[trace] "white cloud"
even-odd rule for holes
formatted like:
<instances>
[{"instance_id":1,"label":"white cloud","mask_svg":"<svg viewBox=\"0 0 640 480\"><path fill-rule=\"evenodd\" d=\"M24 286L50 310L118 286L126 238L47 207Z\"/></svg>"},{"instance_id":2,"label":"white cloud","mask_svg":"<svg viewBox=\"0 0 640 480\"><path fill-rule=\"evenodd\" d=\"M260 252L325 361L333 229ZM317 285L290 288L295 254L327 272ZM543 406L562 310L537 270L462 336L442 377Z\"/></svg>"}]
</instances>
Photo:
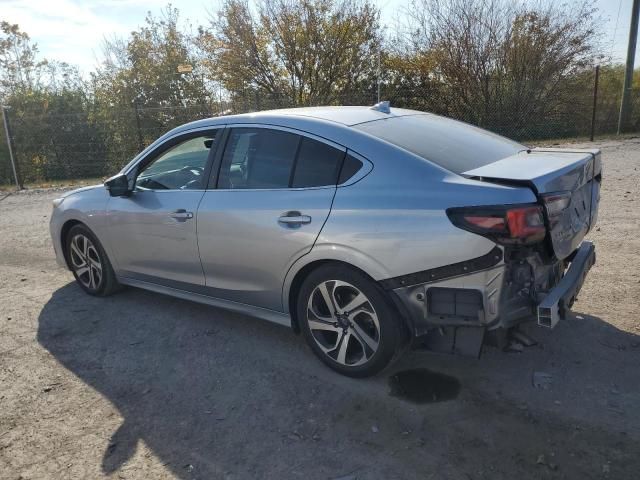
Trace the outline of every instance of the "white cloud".
<instances>
[{"instance_id":1,"label":"white cloud","mask_svg":"<svg viewBox=\"0 0 640 480\"><path fill-rule=\"evenodd\" d=\"M99 0L95 1L49 0L0 0L0 19L19 24L22 31L27 32L38 45L41 54L49 59L63 61L80 66L85 72L94 68L100 55L100 47L104 37L125 36L143 22L146 10L157 11L165 5L165 1L151 0Z\"/></svg>"}]
</instances>

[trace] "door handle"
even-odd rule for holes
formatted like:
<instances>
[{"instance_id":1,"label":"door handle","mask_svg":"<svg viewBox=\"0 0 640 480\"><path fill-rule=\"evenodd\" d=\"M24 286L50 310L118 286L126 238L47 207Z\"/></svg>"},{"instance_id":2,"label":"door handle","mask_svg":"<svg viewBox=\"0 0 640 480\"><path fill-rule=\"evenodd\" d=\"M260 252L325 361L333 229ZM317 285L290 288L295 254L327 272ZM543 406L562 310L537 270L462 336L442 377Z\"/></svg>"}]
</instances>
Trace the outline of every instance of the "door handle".
<instances>
[{"instance_id":1,"label":"door handle","mask_svg":"<svg viewBox=\"0 0 640 480\"><path fill-rule=\"evenodd\" d=\"M304 215L299 212L295 211L296 212L288 212L279 217L278 222L282 224L286 225L290 227L294 227L299 226L303 224L307 224L311 223L312 219L309 215Z\"/></svg>"},{"instance_id":2,"label":"door handle","mask_svg":"<svg viewBox=\"0 0 640 480\"><path fill-rule=\"evenodd\" d=\"M179 209L169 214L170 217L176 220L181 221L185 221L189 219L193 218L193 213L189 212L184 209Z\"/></svg>"}]
</instances>

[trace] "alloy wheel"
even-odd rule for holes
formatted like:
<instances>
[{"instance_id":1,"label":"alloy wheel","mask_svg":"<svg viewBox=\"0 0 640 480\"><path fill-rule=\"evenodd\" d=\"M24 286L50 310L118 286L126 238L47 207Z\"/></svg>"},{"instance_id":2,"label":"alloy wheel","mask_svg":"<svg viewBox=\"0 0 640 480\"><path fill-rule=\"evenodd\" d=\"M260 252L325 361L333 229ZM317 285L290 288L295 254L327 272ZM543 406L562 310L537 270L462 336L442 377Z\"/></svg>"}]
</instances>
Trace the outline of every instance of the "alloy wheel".
<instances>
[{"instance_id":1,"label":"alloy wheel","mask_svg":"<svg viewBox=\"0 0 640 480\"><path fill-rule=\"evenodd\" d=\"M340 280L327 280L317 285L310 295L307 306L307 322L313 338L322 351L340 365L357 366L366 363L377 352L380 342L380 327L377 314L370 301L363 292L351 284Z\"/></svg>"},{"instance_id":2,"label":"alloy wheel","mask_svg":"<svg viewBox=\"0 0 640 480\"><path fill-rule=\"evenodd\" d=\"M81 284L87 288L92 290L96 290L100 287L102 280L102 264L97 250L91 241L86 235L78 234L72 238L70 245L70 258L73 270Z\"/></svg>"}]
</instances>

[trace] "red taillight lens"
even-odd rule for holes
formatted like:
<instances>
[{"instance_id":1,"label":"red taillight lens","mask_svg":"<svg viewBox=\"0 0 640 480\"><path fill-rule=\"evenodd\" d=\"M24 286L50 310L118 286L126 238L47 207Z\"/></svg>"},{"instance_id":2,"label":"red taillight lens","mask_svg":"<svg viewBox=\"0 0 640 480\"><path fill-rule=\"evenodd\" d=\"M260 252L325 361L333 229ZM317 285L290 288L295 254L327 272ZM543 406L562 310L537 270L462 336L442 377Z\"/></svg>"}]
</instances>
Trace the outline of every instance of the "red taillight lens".
<instances>
[{"instance_id":1,"label":"red taillight lens","mask_svg":"<svg viewBox=\"0 0 640 480\"><path fill-rule=\"evenodd\" d=\"M531 244L543 240L546 234L542 207L538 205L524 205L522 206L503 206L456 208L448 209L447 213L453 224L460 228L491 238L498 243L509 244Z\"/></svg>"},{"instance_id":2,"label":"red taillight lens","mask_svg":"<svg viewBox=\"0 0 640 480\"><path fill-rule=\"evenodd\" d=\"M506 226L505 223L505 219L501 217L481 216L476 216L470 215L464 217L467 222L480 228L496 231L504 231Z\"/></svg>"},{"instance_id":3,"label":"red taillight lens","mask_svg":"<svg viewBox=\"0 0 640 480\"><path fill-rule=\"evenodd\" d=\"M510 232L512 238L519 238L526 239L530 242L539 241L543 239L546 233L542 210L539 205L534 207L518 208L507 210L506 214Z\"/></svg>"}]
</instances>

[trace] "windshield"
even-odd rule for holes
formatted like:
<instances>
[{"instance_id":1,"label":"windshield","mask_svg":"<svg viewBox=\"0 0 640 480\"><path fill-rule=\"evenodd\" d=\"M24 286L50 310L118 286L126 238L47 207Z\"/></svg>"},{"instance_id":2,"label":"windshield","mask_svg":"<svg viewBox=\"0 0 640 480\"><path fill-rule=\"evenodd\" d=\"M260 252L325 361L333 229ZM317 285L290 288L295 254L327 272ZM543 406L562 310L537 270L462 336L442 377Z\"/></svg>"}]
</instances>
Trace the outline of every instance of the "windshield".
<instances>
[{"instance_id":1,"label":"windshield","mask_svg":"<svg viewBox=\"0 0 640 480\"><path fill-rule=\"evenodd\" d=\"M355 128L387 141L458 174L480 167L515 154L528 148L520 144L491 132L454 120L430 114L417 114L380 120L354 125Z\"/></svg>"}]
</instances>

